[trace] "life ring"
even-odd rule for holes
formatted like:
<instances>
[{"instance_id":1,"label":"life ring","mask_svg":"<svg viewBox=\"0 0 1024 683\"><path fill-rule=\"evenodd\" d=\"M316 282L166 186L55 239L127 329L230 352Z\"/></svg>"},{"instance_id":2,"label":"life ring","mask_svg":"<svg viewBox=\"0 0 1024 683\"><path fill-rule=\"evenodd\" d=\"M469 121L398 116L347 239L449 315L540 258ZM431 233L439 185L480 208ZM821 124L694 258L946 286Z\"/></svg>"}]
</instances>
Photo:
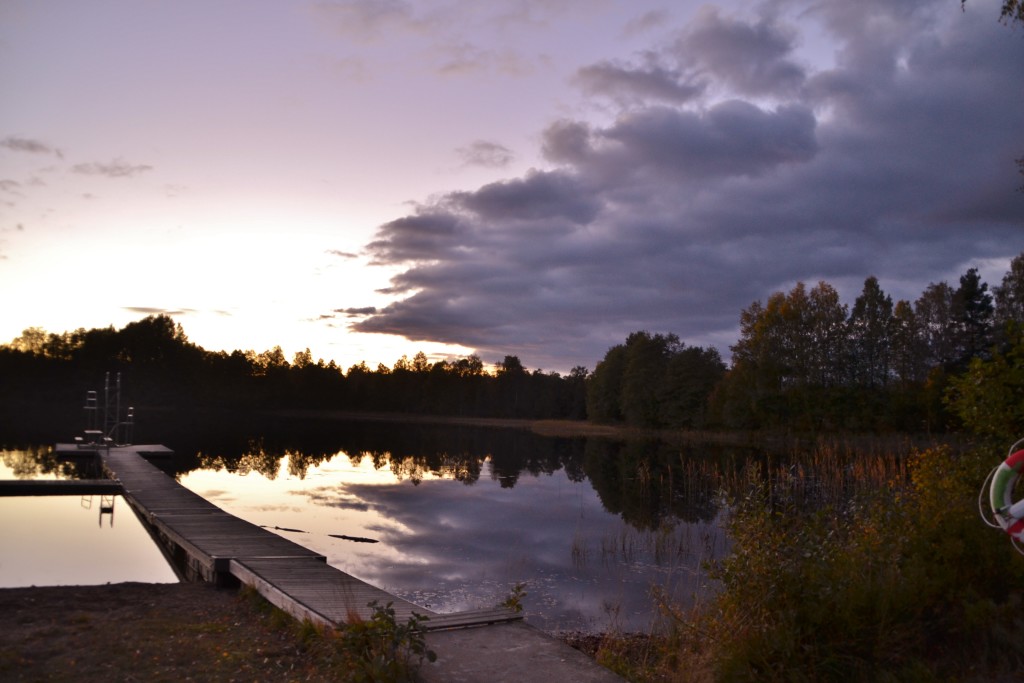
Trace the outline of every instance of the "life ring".
<instances>
[{"instance_id":1,"label":"life ring","mask_svg":"<svg viewBox=\"0 0 1024 683\"><path fill-rule=\"evenodd\" d=\"M990 504L996 520L1001 528L1009 534L1014 539L1024 542L1024 500L1013 503L1012 498L1013 489L1024 467L1024 449L1011 453L995 471L992 477L989 491Z\"/></svg>"}]
</instances>

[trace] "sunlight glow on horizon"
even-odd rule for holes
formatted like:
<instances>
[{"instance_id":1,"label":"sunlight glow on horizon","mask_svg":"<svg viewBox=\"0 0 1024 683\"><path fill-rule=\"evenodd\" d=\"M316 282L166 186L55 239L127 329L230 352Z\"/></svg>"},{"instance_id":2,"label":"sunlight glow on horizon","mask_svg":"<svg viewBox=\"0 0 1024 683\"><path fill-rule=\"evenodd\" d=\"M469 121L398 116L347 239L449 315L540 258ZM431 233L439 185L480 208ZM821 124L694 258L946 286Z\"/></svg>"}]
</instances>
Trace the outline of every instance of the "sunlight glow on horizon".
<instances>
[{"instance_id":1,"label":"sunlight glow on horizon","mask_svg":"<svg viewBox=\"0 0 1024 683\"><path fill-rule=\"evenodd\" d=\"M372 369L424 351L432 360L478 355L487 366L513 354L528 368L566 373L576 366L595 367L607 350L637 330L677 334L686 344L714 346L727 359L743 308L799 281L827 280L851 303L865 278L874 275L893 298L916 297L932 281L956 279L966 267L1006 262L1021 251L1017 158L1022 101L1016 96L1022 45L1013 29L999 24L997 0L949 6L935 0L906 7L838 0L682 2L433 3L415 0L380 7L355 0L307 4L225 1L127 4L111 0L48 4L11 0L0 6L0 82L6 97L0 112L0 291L5 292L0 345L34 326L53 333L126 325L150 312L171 314L193 342L210 351L265 351L279 345L289 360L303 349L344 369L363 361ZM359 334L349 328L361 310L375 317L370 327L396 334ZM997 286L1001 271L991 265L987 285Z\"/></svg>"}]
</instances>

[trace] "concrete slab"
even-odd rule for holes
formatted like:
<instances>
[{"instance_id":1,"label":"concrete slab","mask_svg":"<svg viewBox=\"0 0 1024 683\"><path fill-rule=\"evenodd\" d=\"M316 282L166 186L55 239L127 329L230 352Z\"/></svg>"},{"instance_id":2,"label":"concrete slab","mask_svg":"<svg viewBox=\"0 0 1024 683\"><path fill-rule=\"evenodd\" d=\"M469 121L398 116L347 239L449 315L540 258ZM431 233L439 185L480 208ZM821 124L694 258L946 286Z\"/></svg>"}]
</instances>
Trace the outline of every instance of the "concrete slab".
<instances>
[{"instance_id":1,"label":"concrete slab","mask_svg":"<svg viewBox=\"0 0 1024 683\"><path fill-rule=\"evenodd\" d=\"M426 645L438 655L435 663L424 662L417 678L424 683L538 683L550 681L561 683L621 683L624 679L594 662L591 658L560 641L521 621L483 627L430 632L426 636Z\"/></svg>"}]
</instances>

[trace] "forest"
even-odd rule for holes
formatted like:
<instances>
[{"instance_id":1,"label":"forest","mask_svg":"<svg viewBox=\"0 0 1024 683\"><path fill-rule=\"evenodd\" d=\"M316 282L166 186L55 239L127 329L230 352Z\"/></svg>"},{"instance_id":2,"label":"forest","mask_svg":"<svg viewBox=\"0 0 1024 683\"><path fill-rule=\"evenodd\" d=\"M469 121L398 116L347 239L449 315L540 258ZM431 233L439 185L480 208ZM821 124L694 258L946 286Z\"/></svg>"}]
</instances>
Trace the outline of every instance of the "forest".
<instances>
[{"instance_id":1,"label":"forest","mask_svg":"<svg viewBox=\"0 0 1024 683\"><path fill-rule=\"evenodd\" d=\"M1001 383L998 391L1021 392L1020 365L1024 357L1024 252L1013 259L1000 284L990 289L973 267L960 276L956 287L945 282L931 283L915 302L892 300L871 275L851 307L841 302L835 288L826 282L775 293L739 312L740 332L728 367L716 349L685 345L674 333L634 332L607 352L591 372L581 364L566 374L527 369L516 355L508 355L490 371L478 356L432 362L422 353L371 369L363 362L346 369L313 358L308 349L288 360L279 346L265 351L208 351L190 342L182 326L166 315L150 316L117 329L110 327L55 333L31 327L0 349L0 375L5 379L0 404L10 417L66 404L78 407L86 390L97 390L105 372L120 373L130 402L139 407L249 410L256 409L320 409L503 418L587 420L646 428L831 430L933 432L956 428L964 416L957 414L956 395Z\"/></svg>"}]
</instances>

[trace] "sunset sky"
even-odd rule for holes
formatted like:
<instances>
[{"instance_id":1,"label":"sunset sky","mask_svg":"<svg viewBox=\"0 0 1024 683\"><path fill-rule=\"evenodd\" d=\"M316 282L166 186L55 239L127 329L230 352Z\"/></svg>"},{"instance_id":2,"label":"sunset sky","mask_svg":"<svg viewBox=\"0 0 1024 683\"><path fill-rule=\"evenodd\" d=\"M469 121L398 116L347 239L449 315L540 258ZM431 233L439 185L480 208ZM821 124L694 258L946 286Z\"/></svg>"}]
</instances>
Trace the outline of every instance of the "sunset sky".
<instances>
[{"instance_id":1,"label":"sunset sky","mask_svg":"<svg viewBox=\"0 0 1024 683\"><path fill-rule=\"evenodd\" d=\"M303 350L346 367L359 361L391 365L403 354L478 354L488 364L515 353L529 369L589 368L632 331L675 332L686 344L715 345L727 357L742 309L798 282L829 281L851 305L867 276L875 274L893 299L915 299L930 282L956 280L970 266L997 286L1012 257L1024 251L1024 195L1014 159L1024 156L1024 28L999 25L996 1L880 0L775 0L723 3L592 0L213 2L4 0L0 10L0 344L34 325L52 332L124 324L153 313L170 313L206 349Z\"/></svg>"}]
</instances>

